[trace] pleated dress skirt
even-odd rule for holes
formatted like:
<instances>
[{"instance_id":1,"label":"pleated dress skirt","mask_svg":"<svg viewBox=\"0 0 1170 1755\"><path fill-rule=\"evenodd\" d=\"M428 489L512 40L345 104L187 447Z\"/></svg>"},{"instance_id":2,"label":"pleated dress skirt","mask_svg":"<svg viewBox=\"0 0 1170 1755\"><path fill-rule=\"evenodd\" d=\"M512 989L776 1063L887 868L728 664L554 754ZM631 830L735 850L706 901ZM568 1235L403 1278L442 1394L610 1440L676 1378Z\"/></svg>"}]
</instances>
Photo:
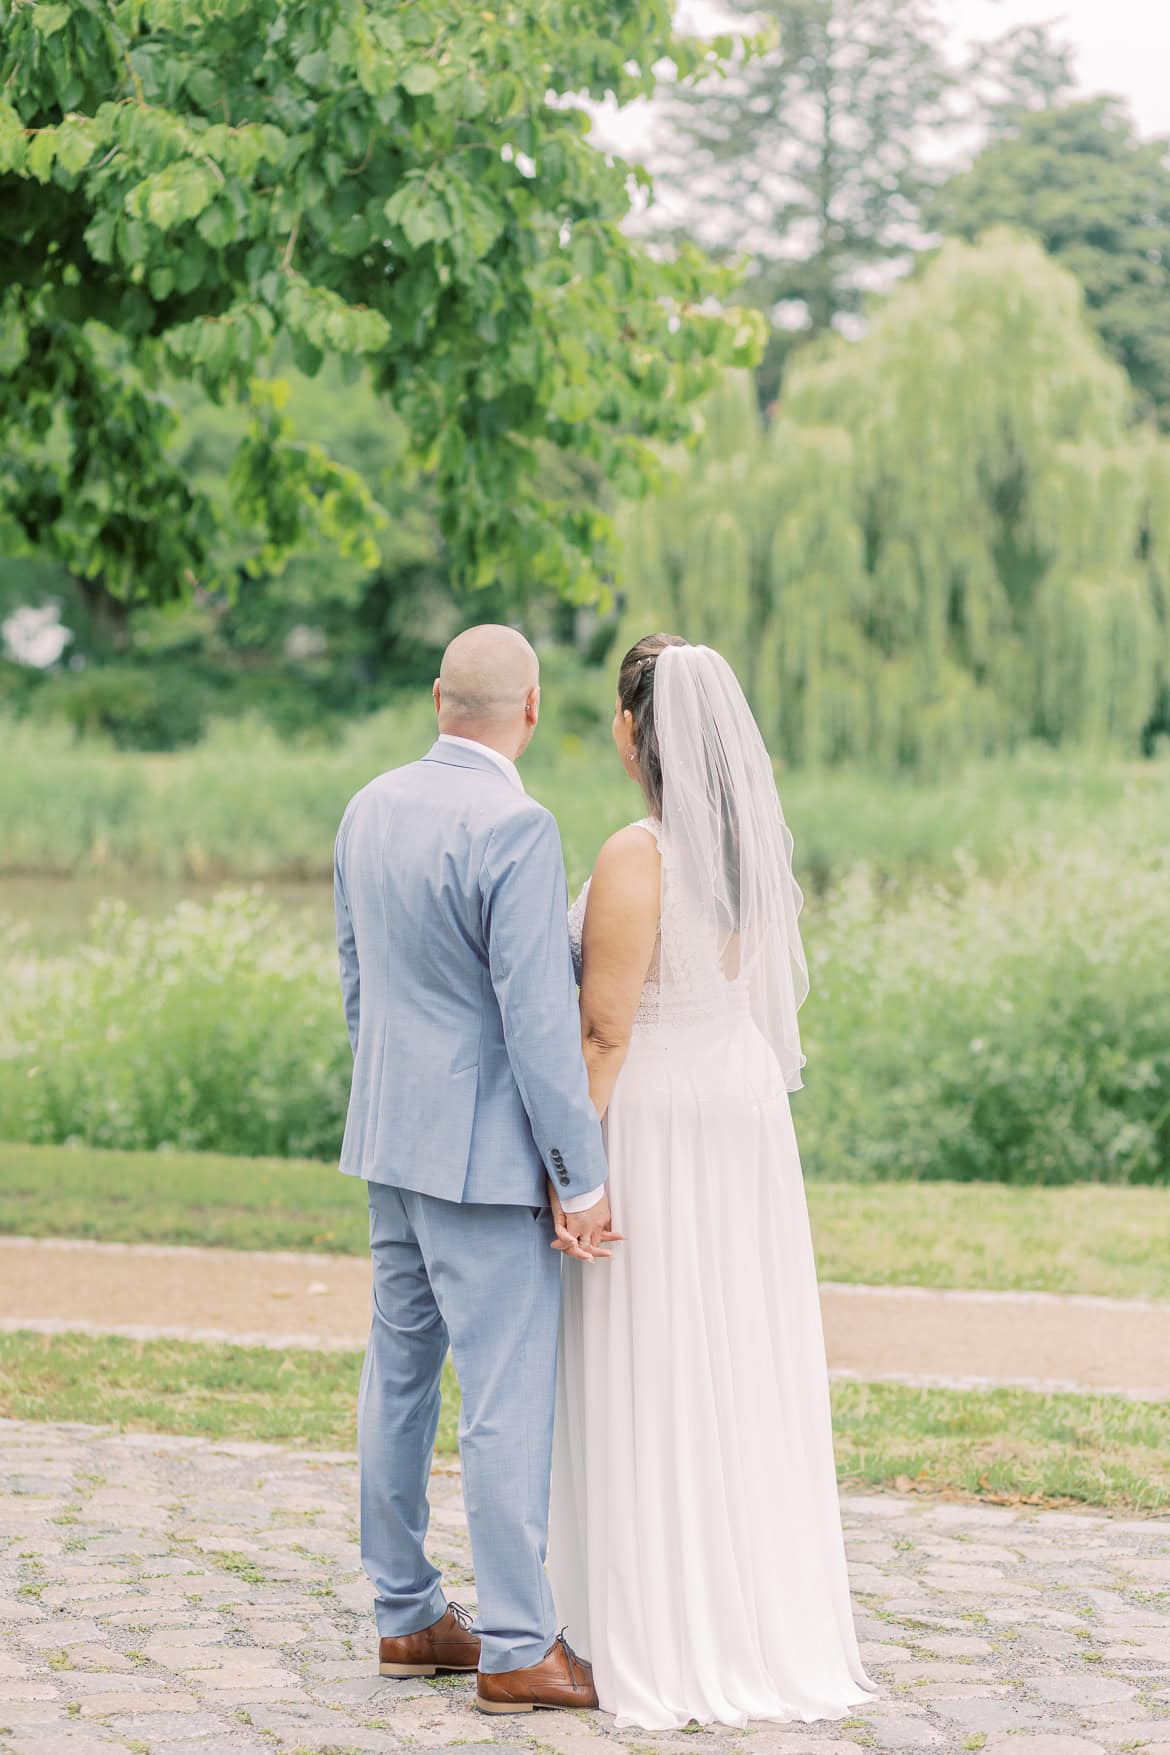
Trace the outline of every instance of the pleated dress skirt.
<instances>
[{"instance_id":1,"label":"pleated dress skirt","mask_svg":"<svg viewBox=\"0 0 1170 1755\"><path fill-rule=\"evenodd\" d=\"M855 1637L834 1465L824 1341L803 1180L787 1094L769 1046L745 1015L714 1040L704 1024L638 1027L606 1120L612 1207L624 1241L609 1263L565 1261L549 1565L559 1615L571 1645L592 1662L601 1705L621 1726L663 1730L688 1724L812 1721L840 1717L873 1696Z\"/></svg>"}]
</instances>

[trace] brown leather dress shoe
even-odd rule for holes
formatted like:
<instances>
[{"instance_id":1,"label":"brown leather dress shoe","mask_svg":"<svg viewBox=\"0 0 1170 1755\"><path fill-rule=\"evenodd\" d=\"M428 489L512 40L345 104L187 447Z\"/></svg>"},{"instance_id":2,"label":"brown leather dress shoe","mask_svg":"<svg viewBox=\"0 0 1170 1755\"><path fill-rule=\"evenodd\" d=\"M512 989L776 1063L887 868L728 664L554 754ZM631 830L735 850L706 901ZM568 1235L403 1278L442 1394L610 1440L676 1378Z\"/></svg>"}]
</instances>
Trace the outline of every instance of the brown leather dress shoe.
<instances>
[{"instance_id":1,"label":"brown leather dress shoe","mask_svg":"<svg viewBox=\"0 0 1170 1755\"><path fill-rule=\"evenodd\" d=\"M481 1712L496 1714L530 1712L536 1707L597 1709L599 1703L593 1682L592 1667L573 1652L561 1634L540 1663L519 1670L498 1674L478 1673L476 1705Z\"/></svg>"},{"instance_id":2,"label":"brown leather dress shoe","mask_svg":"<svg viewBox=\"0 0 1170 1755\"><path fill-rule=\"evenodd\" d=\"M379 1674L402 1677L432 1677L439 1671L475 1671L479 1666L480 1638L470 1631L471 1615L458 1604L451 1604L440 1620L424 1630L408 1635L381 1638L379 1648Z\"/></svg>"}]
</instances>

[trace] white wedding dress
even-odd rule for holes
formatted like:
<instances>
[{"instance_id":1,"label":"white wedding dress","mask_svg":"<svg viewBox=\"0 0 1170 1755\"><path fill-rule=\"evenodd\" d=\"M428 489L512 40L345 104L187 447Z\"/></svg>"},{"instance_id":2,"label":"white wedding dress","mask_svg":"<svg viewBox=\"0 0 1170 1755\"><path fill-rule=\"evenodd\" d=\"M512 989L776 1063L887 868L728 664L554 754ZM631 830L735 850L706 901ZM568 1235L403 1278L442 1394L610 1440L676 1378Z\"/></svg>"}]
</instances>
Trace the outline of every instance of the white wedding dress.
<instances>
[{"instance_id":1,"label":"white wedding dress","mask_svg":"<svg viewBox=\"0 0 1170 1755\"><path fill-rule=\"evenodd\" d=\"M657 951L605 1123L614 1224L626 1235L607 1264L565 1260L549 1565L554 1593L570 1644L592 1662L601 1705L620 1725L662 1729L698 1722L742 1726L753 1719L787 1722L839 1717L872 1696L854 1631L835 1475L824 1342L802 1174L784 1079L771 1046L754 1021L746 994L715 1014L677 983L658 993ZM588 885L570 912L571 939L579 960ZM639 825L660 840L658 823Z\"/></svg>"}]
</instances>

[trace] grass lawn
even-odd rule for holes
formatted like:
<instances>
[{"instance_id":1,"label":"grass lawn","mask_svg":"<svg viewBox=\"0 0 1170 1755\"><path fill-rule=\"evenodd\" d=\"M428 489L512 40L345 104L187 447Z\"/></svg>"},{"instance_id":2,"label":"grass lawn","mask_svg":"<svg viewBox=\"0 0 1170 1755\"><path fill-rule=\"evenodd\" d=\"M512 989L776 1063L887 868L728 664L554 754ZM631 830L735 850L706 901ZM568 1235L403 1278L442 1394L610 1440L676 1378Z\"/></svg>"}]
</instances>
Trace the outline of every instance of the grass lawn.
<instances>
[{"instance_id":1,"label":"grass lawn","mask_svg":"<svg viewBox=\"0 0 1170 1755\"><path fill-rule=\"evenodd\" d=\"M807 1188L821 1277L856 1282L1076 1292L1170 1300L1170 1189L1080 1185L1063 1188L1026 1189L996 1184L900 1183L810 1183ZM361 1254L368 1248L365 1186L321 1163L195 1155L136 1153L0 1144L0 1233L211 1245L255 1249L309 1249Z\"/></svg>"},{"instance_id":2,"label":"grass lawn","mask_svg":"<svg viewBox=\"0 0 1170 1755\"><path fill-rule=\"evenodd\" d=\"M807 1187L819 1272L824 1279L880 1284L912 1284L990 1289L1026 1289L1159 1300L1170 1299L1170 1189L1079 1184L1061 1188L1027 1188L995 1183L826 1183L810 1180Z\"/></svg>"},{"instance_id":3,"label":"grass lawn","mask_svg":"<svg viewBox=\"0 0 1170 1755\"><path fill-rule=\"evenodd\" d=\"M0 1234L73 1237L107 1241L141 1241L255 1249L298 1249L362 1255L368 1248L368 1217L365 1185L321 1162L195 1154L107 1151L88 1148L4 1143L0 1145Z\"/></svg>"},{"instance_id":4,"label":"grass lawn","mask_svg":"<svg viewBox=\"0 0 1170 1755\"><path fill-rule=\"evenodd\" d=\"M1042 1396L1018 1390L952 1391L842 1382L834 1385L833 1402L839 1480L847 1488L888 1487L1007 1500L1058 1500L1144 1512L1170 1510L1170 1406L1075 1395ZM108 1338L0 1333L0 1416L69 1420L224 1439L256 1439L335 1449L352 1449L361 1355L293 1352ZM440 1452L455 1450L458 1392L449 1374L439 1437Z\"/></svg>"}]
</instances>

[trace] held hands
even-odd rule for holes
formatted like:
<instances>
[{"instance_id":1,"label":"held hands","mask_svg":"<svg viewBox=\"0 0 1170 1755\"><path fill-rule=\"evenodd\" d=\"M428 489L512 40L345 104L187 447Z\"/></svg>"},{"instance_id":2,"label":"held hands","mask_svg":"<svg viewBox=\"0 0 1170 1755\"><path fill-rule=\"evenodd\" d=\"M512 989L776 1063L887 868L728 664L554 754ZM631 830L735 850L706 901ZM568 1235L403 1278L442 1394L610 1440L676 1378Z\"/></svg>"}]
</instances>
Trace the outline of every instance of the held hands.
<instances>
[{"instance_id":1,"label":"held hands","mask_svg":"<svg viewBox=\"0 0 1170 1755\"><path fill-rule=\"evenodd\" d=\"M611 1258L613 1251L603 1246L623 1239L622 1235L613 1229L611 1211L607 1193L592 1207L582 1212L570 1214L564 1211L557 1191L550 1180L548 1187L556 1235L552 1248L577 1259L588 1261Z\"/></svg>"}]
</instances>

